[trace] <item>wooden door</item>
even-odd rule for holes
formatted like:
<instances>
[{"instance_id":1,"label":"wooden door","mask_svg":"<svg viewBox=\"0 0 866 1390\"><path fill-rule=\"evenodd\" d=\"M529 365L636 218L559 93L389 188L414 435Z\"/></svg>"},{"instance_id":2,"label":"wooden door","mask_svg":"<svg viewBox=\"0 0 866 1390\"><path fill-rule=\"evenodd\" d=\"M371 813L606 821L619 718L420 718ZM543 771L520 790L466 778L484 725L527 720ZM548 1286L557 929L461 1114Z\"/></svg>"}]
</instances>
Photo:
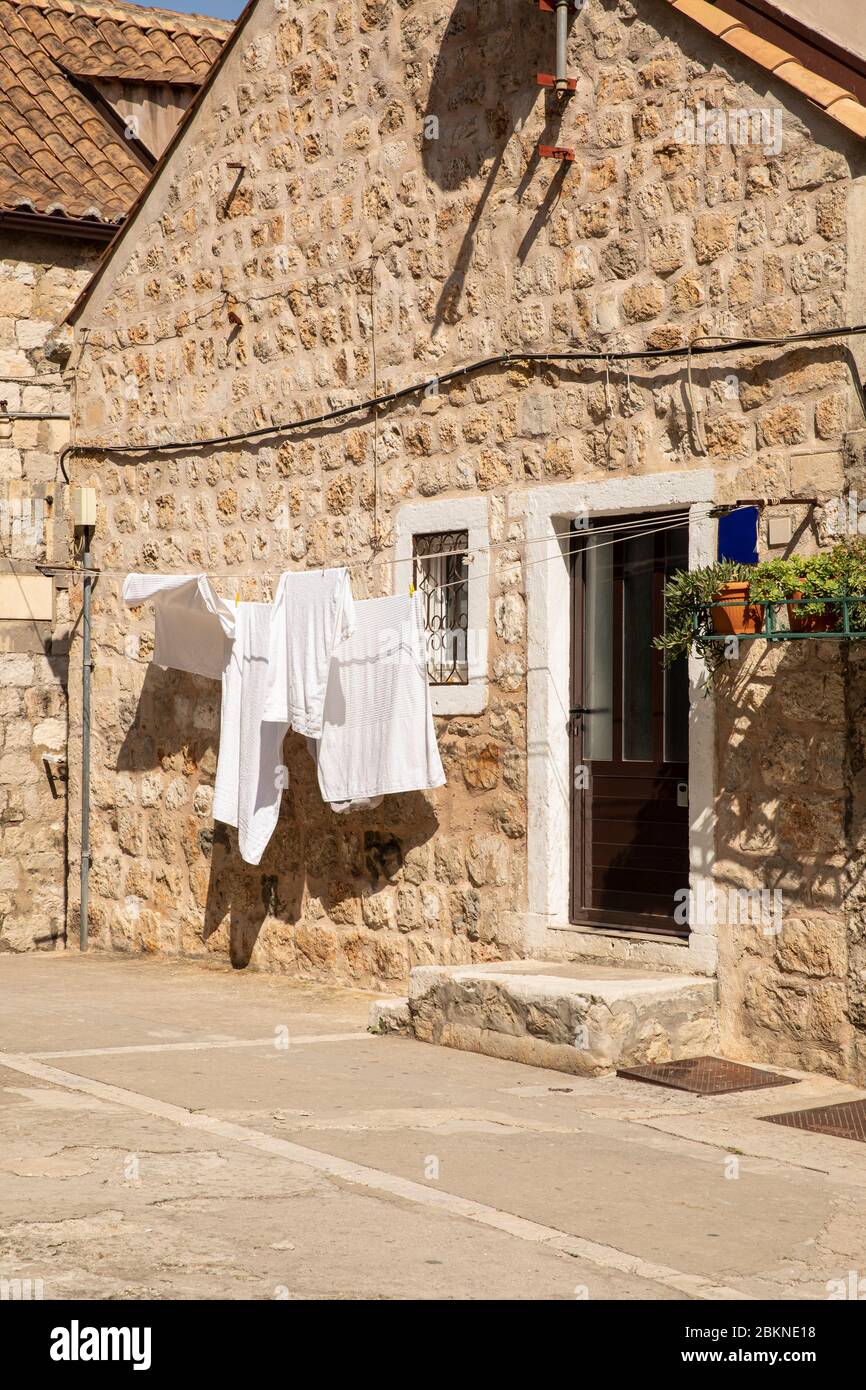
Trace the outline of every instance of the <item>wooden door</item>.
<instances>
[{"instance_id":1,"label":"wooden door","mask_svg":"<svg viewBox=\"0 0 866 1390\"><path fill-rule=\"evenodd\" d=\"M572 921L581 923L686 934L688 929L674 920L678 892L688 889L688 678L685 658L667 669L651 641L664 625L663 589L666 577L687 564L687 526L665 527L663 516L596 521L591 528L572 531L573 584L571 753L572 757Z\"/></svg>"}]
</instances>

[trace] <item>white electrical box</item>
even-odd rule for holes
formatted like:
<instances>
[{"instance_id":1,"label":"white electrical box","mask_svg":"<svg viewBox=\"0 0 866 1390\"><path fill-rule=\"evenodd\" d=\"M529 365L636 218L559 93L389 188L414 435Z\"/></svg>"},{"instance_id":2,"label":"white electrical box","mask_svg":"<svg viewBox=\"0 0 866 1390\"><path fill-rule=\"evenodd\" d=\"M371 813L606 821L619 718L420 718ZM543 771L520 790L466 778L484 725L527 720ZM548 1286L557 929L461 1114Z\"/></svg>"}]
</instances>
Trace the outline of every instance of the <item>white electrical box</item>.
<instances>
[{"instance_id":1,"label":"white electrical box","mask_svg":"<svg viewBox=\"0 0 866 1390\"><path fill-rule=\"evenodd\" d=\"M96 499L96 489L92 487L80 487L72 490L72 513L73 523L76 528L86 528L95 527L97 506Z\"/></svg>"},{"instance_id":2,"label":"white electrical box","mask_svg":"<svg viewBox=\"0 0 866 1390\"><path fill-rule=\"evenodd\" d=\"M784 514L780 515L771 515L768 519L768 545L772 548L783 546L789 544L793 535L793 520L791 516Z\"/></svg>"}]
</instances>

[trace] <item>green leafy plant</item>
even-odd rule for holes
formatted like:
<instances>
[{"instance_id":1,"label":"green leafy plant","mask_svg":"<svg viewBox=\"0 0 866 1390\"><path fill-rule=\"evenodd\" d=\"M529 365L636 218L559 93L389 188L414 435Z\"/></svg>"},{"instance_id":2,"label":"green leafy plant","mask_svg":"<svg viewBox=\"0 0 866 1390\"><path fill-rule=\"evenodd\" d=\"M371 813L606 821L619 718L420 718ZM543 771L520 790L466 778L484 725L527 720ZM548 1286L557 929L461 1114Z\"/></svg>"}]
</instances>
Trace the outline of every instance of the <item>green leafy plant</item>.
<instances>
[{"instance_id":1,"label":"green leafy plant","mask_svg":"<svg viewBox=\"0 0 866 1390\"><path fill-rule=\"evenodd\" d=\"M748 582L750 602L784 604L795 597L804 601L797 604L797 612L810 616L827 614L829 608L841 628L843 607L828 604L827 600L848 596L866 599L866 537L840 541L829 550L810 556L776 558L754 565L720 562L692 570L678 571L665 586L665 633L653 640L668 665L691 651L702 657L708 670L708 687L724 659L724 643L710 640L715 634L712 605L723 584ZM849 605L850 630L866 632L866 602Z\"/></svg>"},{"instance_id":2,"label":"green leafy plant","mask_svg":"<svg viewBox=\"0 0 866 1390\"><path fill-rule=\"evenodd\" d=\"M654 639L654 645L664 653L665 663L669 665L692 650L704 660L711 678L724 657L723 644L708 640L714 632L711 606L724 583L751 581L754 567L730 561L723 561L691 570L679 570L665 585L665 632Z\"/></svg>"},{"instance_id":3,"label":"green leafy plant","mask_svg":"<svg viewBox=\"0 0 866 1390\"><path fill-rule=\"evenodd\" d=\"M827 600L843 596L866 597L866 541L857 538L838 542L829 550L810 556L797 556L763 562L755 567L750 583L750 598L760 601L781 602L796 597L804 601L797 604L797 611L808 616L829 614L842 626L842 607L828 604ZM850 605L850 625L852 629L862 629L866 613L866 605Z\"/></svg>"},{"instance_id":4,"label":"green leafy plant","mask_svg":"<svg viewBox=\"0 0 866 1390\"><path fill-rule=\"evenodd\" d=\"M778 603L784 602L802 587L804 571L804 561L798 558L776 558L750 567L749 582L749 596L751 600Z\"/></svg>"}]
</instances>

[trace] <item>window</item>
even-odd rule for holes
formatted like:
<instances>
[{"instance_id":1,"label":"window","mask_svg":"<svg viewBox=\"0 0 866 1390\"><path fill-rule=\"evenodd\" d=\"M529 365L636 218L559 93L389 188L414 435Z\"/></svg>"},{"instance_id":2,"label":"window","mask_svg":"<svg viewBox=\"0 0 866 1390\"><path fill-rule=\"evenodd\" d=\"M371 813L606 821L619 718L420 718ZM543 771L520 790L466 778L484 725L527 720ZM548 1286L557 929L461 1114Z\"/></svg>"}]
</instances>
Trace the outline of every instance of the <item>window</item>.
<instances>
[{"instance_id":1,"label":"window","mask_svg":"<svg viewBox=\"0 0 866 1390\"><path fill-rule=\"evenodd\" d=\"M444 716L476 716L488 708L488 654L490 539L487 497L462 497L421 499L401 504L396 510L392 582L393 593L408 593L412 583L422 596L428 633L429 679L432 714Z\"/></svg>"},{"instance_id":2,"label":"window","mask_svg":"<svg viewBox=\"0 0 866 1390\"><path fill-rule=\"evenodd\" d=\"M467 651L468 621L468 533L465 529L416 534L413 539L413 583L423 598L428 646L428 674L431 684L438 686L466 685L469 679Z\"/></svg>"}]
</instances>

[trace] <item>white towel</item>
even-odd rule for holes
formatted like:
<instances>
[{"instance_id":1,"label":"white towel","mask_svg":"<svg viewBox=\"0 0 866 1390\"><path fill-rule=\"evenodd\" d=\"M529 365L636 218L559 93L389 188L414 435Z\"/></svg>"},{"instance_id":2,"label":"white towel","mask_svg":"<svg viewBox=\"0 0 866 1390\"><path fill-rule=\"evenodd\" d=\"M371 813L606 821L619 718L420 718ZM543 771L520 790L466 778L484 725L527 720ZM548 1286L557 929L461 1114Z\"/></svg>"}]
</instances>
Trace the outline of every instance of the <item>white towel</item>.
<instances>
[{"instance_id":1,"label":"white towel","mask_svg":"<svg viewBox=\"0 0 866 1390\"><path fill-rule=\"evenodd\" d=\"M237 827L240 854L247 863L258 864L277 824L285 776L282 752L288 721L266 722L263 717L268 678L272 604L241 602L235 608L235 642L223 676L219 750L213 805L213 818Z\"/></svg>"},{"instance_id":2,"label":"white towel","mask_svg":"<svg viewBox=\"0 0 866 1390\"><path fill-rule=\"evenodd\" d=\"M167 575L132 573L123 581L123 599L129 606L138 606L149 600L154 602L155 641L152 662L162 667L169 667L197 675L220 679L228 662L235 625L234 609L217 595L205 575Z\"/></svg>"},{"instance_id":3,"label":"white towel","mask_svg":"<svg viewBox=\"0 0 866 1390\"><path fill-rule=\"evenodd\" d=\"M435 736L427 677L425 641L421 595L359 600L355 605L355 632L336 647L327 688L322 734L317 750L318 779L323 798L341 810L350 809L344 803L365 802L384 795L443 786L445 777Z\"/></svg>"},{"instance_id":4,"label":"white towel","mask_svg":"<svg viewBox=\"0 0 866 1390\"><path fill-rule=\"evenodd\" d=\"M303 735L317 739L321 733L323 709L331 659L336 644L352 632L354 624L354 606L348 572L344 567L323 570L287 572L281 576L273 604L268 691L263 718L286 723Z\"/></svg>"}]
</instances>

